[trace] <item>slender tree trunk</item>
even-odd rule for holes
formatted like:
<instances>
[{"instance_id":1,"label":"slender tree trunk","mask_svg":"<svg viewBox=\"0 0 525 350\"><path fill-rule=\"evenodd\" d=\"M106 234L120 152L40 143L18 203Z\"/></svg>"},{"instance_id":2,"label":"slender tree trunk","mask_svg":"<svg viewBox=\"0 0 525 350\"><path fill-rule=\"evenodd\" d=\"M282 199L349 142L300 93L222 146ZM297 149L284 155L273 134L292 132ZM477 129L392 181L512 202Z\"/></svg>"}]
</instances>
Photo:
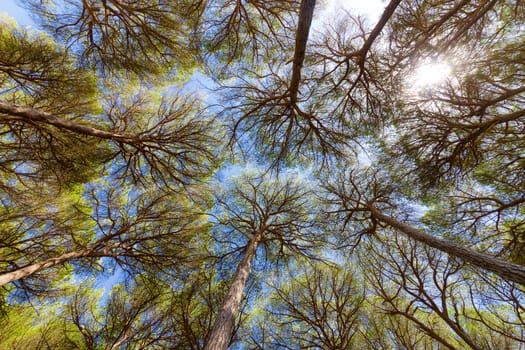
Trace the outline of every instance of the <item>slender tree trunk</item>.
<instances>
[{"instance_id":1,"label":"slender tree trunk","mask_svg":"<svg viewBox=\"0 0 525 350\"><path fill-rule=\"evenodd\" d=\"M51 125L57 128L71 131L84 135L128 143L132 143L134 140L134 135L129 135L114 133L102 130L63 118L57 116L49 113L40 111L32 108L18 106L13 104L2 101L0 101L0 113L7 114L7 116L0 116L0 119L15 120L19 120L25 122L35 123L36 122Z\"/></svg>"},{"instance_id":2,"label":"slender tree trunk","mask_svg":"<svg viewBox=\"0 0 525 350\"><path fill-rule=\"evenodd\" d=\"M359 51L360 57L359 66L363 69L365 61L366 61L366 57L372 45L388 22L394 13L399 4L400 4L401 0L391 0L385 9L379 21L370 33L362 48Z\"/></svg>"},{"instance_id":3,"label":"slender tree trunk","mask_svg":"<svg viewBox=\"0 0 525 350\"><path fill-rule=\"evenodd\" d=\"M104 350L116 350L118 349L135 335L134 332L127 332L122 338L117 340L116 342L111 345L107 345Z\"/></svg>"},{"instance_id":4,"label":"slender tree trunk","mask_svg":"<svg viewBox=\"0 0 525 350\"><path fill-rule=\"evenodd\" d=\"M242 296L251 268L251 263L255 256L257 247L262 236L262 230L253 235L246 248L243 258L238 267L231 285L227 293L206 343L204 350L223 350L227 349L230 337L232 333L239 310Z\"/></svg>"},{"instance_id":5,"label":"slender tree trunk","mask_svg":"<svg viewBox=\"0 0 525 350\"><path fill-rule=\"evenodd\" d=\"M21 279L25 278L33 274L45 269L65 262L70 260L84 257L89 256L93 252L89 249L85 249L79 251L67 253L60 255L59 257L51 258L41 262L32 264L22 268L6 273L0 275L0 287L8 283Z\"/></svg>"},{"instance_id":6,"label":"slender tree trunk","mask_svg":"<svg viewBox=\"0 0 525 350\"><path fill-rule=\"evenodd\" d=\"M369 208L374 218L404 233L409 237L431 247L435 248L448 254L461 259L466 262L494 273L506 280L515 282L520 284L525 285L525 266L518 265L479 251L473 250L451 241L435 237L412 227L389 216L380 213L377 208L370 206Z\"/></svg>"},{"instance_id":7,"label":"slender tree trunk","mask_svg":"<svg viewBox=\"0 0 525 350\"><path fill-rule=\"evenodd\" d=\"M68 261L83 258L88 258L109 256L113 256L113 250L119 248L126 248L125 243L121 242L115 243L107 246L99 250L96 248L100 246L100 242L87 248L80 250L63 254L57 257L47 259L41 262L32 264L0 275L0 287L8 283L31 276L31 275L40 271Z\"/></svg>"},{"instance_id":8,"label":"slender tree trunk","mask_svg":"<svg viewBox=\"0 0 525 350\"><path fill-rule=\"evenodd\" d=\"M297 101L297 98L301 76L301 70L305 55L307 42L314 11L316 0L302 0L300 9L298 25L296 33L295 48L293 62L292 74L289 91L290 91L290 103L294 105Z\"/></svg>"}]
</instances>

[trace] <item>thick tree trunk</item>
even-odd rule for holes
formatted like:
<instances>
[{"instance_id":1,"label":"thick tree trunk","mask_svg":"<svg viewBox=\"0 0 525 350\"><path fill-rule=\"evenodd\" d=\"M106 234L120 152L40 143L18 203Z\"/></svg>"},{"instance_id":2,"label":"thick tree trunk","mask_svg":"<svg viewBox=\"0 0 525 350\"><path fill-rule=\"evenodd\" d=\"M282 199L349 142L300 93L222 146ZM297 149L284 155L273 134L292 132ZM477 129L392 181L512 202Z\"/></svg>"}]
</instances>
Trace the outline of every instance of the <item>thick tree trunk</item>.
<instances>
[{"instance_id":1,"label":"thick tree trunk","mask_svg":"<svg viewBox=\"0 0 525 350\"><path fill-rule=\"evenodd\" d=\"M299 15L298 27L296 32L295 49L293 61L292 76L289 89L290 95L290 103L294 105L297 101L298 91L301 78L301 70L305 55L308 37L316 1L314 0L302 0Z\"/></svg>"},{"instance_id":2,"label":"thick tree trunk","mask_svg":"<svg viewBox=\"0 0 525 350\"><path fill-rule=\"evenodd\" d=\"M223 350L227 349L230 337L232 333L239 310L242 296L251 268L251 262L255 256L257 247L262 236L262 231L259 231L252 237L247 246L242 260L238 266L236 273L222 305L206 343L204 350Z\"/></svg>"},{"instance_id":3,"label":"thick tree trunk","mask_svg":"<svg viewBox=\"0 0 525 350\"><path fill-rule=\"evenodd\" d=\"M21 279L25 278L44 269L49 268L56 265L61 264L70 260L76 259L88 256L93 253L90 249L82 250L63 254L59 257L51 258L41 262L29 265L25 267L6 273L0 275L0 287L8 283Z\"/></svg>"},{"instance_id":4,"label":"thick tree trunk","mask_svg":"<svg viewBox=\"0 0 525 350\"><path fill-rule=\"evenodd\" d=\"M510 281L525 285L525 266L518 265L498 258L491 255L467 248L457 243L436 237L423 232L393 218L379 212L377 208L370 206L369 208L374 218L402 232L411 238L429 246L437 249L478 267L492 272L504 279Z\"/></svg>"},{"instance_id":5,"label":"thick tree trunk","mask_svg":"<svg viewBox=\"0 0 525 350\"><path fill-rule=\"evenodd\" d=\"M132 143L134 140L134 136L115 133L102 130L85 125L44 112L31 108L18 106L13 104L2 101L0 101L0 113L8 115L6 116L0 116L0 120L4 119L11 120L18 120L30 123L44 123L58 128L67 130L84 135L128 143Z\"/></svg>"}]
</instances>

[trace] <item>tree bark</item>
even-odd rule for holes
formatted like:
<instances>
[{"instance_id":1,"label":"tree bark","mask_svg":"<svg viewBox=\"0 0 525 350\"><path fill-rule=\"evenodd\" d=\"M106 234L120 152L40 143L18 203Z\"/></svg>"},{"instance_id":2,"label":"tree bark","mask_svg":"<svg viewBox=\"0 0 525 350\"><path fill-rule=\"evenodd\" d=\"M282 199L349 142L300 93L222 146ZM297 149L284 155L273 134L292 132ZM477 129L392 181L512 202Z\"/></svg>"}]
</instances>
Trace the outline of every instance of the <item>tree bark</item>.
<instances>
[{"instance_id":1,"label":"tree bark","mask_svg":"<svg viewBox=\"0 0 525 350\"><path fill-rule=\"evenodd\" d=\"M388 22L398 6L402 0L392 0L387 6L384 11L379 21L370 33L362 48L359 51L360 57L359 64L362 70L366 61L366 57L372 45Z\"/></svg>"},{"instance_id":2,"label":"tree bark","mask_svg":"<svg viewBox=\"0 0 525 350\"><path fill-rule=\"evenodd\" d=\"M128 143L132 143L135 139L135 135L129 135L109 132L85 125L66 119L57 116L50 113L40 111L32 108L19 106L2 101L0 101L0 113L6 114L9 116L0 116L0 119L17 120L29 123L44 123L58 128L67 130L84 135Z\"/></svg>"},{"instance_id":3,"label":"tree bark","mask_svg":"<svg viewBox=\"0 0 525 350\"><path fill-rule=\"evenodd\" d=\"M8 283L21 279L25 278L33 274L45 269L65 262L70 260L84 257L89 256L93 252L89 249L85 249L79 251L67 253L63 254L58 257L48 259L42 262L32 264L22 268L9 272L0 275L0 287Z\"/></svg>"},{"instance_id":4,"label":"tree bark","mask_svg":"<svg viewBox=\"0 0 525 350\"><path fill-rule=\"evenodd\" d=\"M378 209L373 206L369 206L372 217L402 232L409 237L422 243L446 253L478 267L492 272L504 279L510 281L525 285L525 266L518 265L479 251L467 248L454 242L433 236L412 227L389 216L380 213Z\"/></svg>"},{"instance_id":5,"label":"tree bark","mask_svg":"<svg viewBox=\"0 0 525 350\"><path fill-rule=\"evenodd\" d=\"M262 229L252 237L247 246L243 258L238 267L231 285L227 293L218 315L205 345L204 350L226 350L228 346L230 337L232 333L239 310L242 296L251 268L251 263L255 256L257 247L262 236Z\"/></svg>"},{"instance_id":6,"label":"tree bark","mask_svg":"<svg viewBox=\"0 0 525 350\"><path fill-rule=\"evenodd\" d=\"M57 257L48 259L41 262L32 264L6 273L0 275L0 287L11 282L28 277L40 271L71 260L89 257L98 257L111 256L112 250L125 247L125 243L120 242L109 245L100 250L96 250L99 244L96 244L84 249L63 254Z\"/></svg>"},{"instance_id":7,"label":"tree bark","mask_svg":"<svg viewBox=\"0 0 525 350\"><path fill-rule=\"evenodd\" d=\"M289 89L290 97L290 102L293 106L297 101L298 91L301 78L301 70L305 55L308 37L316 1L314 0L302 0L300 9L297 33L296 31L295 49L293 61L292 76Z\"/></svg>"}]
</instances>

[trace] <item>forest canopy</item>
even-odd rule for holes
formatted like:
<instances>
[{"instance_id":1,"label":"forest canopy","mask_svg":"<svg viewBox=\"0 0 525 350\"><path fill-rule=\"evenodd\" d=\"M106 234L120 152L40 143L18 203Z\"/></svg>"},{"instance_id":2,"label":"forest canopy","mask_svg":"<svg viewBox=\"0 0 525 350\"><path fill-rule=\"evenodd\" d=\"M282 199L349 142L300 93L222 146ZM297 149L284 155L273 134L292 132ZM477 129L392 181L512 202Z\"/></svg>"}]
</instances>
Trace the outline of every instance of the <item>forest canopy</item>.
<instances>
[{"instance_id":1,"label":"forest canopy","mask_svg":"<svg viewBox=\"0 0 525 350\"><path fill-rule=\"evenodd\" d=\"M376 20L339 7L328 0L238 1L228 0L19 0L35 22L26 28L7 16L0 16L0 349L184 349L201 350L256 349L525 349L525 3L521 0L393 0L384 2Z\"/></svg>"}]
</instances>

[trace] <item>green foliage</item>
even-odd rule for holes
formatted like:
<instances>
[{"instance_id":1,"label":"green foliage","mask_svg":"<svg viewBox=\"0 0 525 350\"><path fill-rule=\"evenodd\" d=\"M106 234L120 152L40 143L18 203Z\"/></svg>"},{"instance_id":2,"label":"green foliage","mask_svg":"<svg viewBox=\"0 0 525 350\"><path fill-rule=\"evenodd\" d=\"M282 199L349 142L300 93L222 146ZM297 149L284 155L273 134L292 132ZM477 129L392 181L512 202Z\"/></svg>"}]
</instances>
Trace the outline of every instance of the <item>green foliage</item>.
<instances>
[{"instance_id":1,"label":"green foliage","mask_svg":"<svg viewBox=\"0 0 525 350\"><path fill-rule=\"evenodd\" d=\"M524 347L525 290L508 275L487 273L484 262L467 263L467 254L479 250L514 268L525 266L524 89L524 3L514 1L392 0L376 25L352 13L337 13L338 20L315 28L305 47L299 44L302 1L160 0L22 0L43 30L21 29L12 19L0 18L0 282L0 349L203 349L248 242L256 242L253 265L229 343L241 349L440 349L444 348L509 349ZM419 89L410 78L421 64L443 60L451 65L451 77ZM195 78L204 74L218 89L201 97ZM431 244L429 236L461 244L458 254ZM423 238L406 233L416 228L429 234Z\"/></svg>"},{"instance_id":2,"label":"green foliage","mask_svg":"<svg viewBox=\"0 0 525 350\"><path fill-rule=\"evenodd\" d=\"M359 321L360 313L365 297L361 282L356 279L356 274L352 271L329 265L319 264L301 268L296 275L291 275L282 280L281 285L272 285L273 294L268 306L273 325L267 330L271 339L263 341L294 349L315 348L337 349L352 348L358 347L359 332L362 326Z\"/></svg>"},{"instance_id":3,"label":"green foliage","mask_svg":"<svg viewBox=\"0 0 525 350\"><path fill-rule=\"evenodd\" d=\"M280 53L284 50L291 52L290 47L283 42L289 34L294 32L295 28L291 16L298 11L300 2L296 0L266 1L262 2L254 1L241 2L228 0L212 1L197 2L202 5L201 13L198 17L196 29L199 40L196 41L203 57L208 58L212 66L211 75L223 79L228 79L230 74L241 67L249 67L265 62L267 58Z\"/></svg>"},{"instance_id":4,"label":"green foliage","mask_svg":"<svg viewBox=\"0 0 525 350\"><path fill-rule=\"evenodd\" d=\"M84 347L77 347L74 340L80 338L80 333L58 316L57 307L45 306L41 307L38 312L30 306L22 306L18 305L10 308L9 312L0 319L0 348L5 349L21 350L26 349L87 349Z\"/></svg>"},{"instance_id":5,"label":"green foliage","mask_svg":"<svg viewBox=\"0 0 525 350\"><path fill-rule=\"evenodd\" d=\"M53 113L86 113L98 111L96 72L82 68L71 54L63 47L58 44L49 36L43 32L34 33L18 28L17 24L7 18L0 18L0 97L4 100L12 101L17 104L41 108Z\"/></svg>"},{"instance_id":6,"label":"green foliage","mask_svg":"<svg viewBox=\"0 0 525 350\"><path fill-rule=\"evenodd\" d=\"M108 75L133 75L146 79L150 78L154 80L157 75L169 74L172 69L176 69L175 76L181 77L190 72L195 65L194 52L191 47L191 42L186 34L190 29L180 9L184 9L177 0L165 1L148 1L144 0L131 2L116 0L111 0L100 3L89 1L82 2L69 0L45 1L26 0L26 4L38 17L45 28L72 50L89 66L98 68Z\"/></svg>"}]
</instances>

